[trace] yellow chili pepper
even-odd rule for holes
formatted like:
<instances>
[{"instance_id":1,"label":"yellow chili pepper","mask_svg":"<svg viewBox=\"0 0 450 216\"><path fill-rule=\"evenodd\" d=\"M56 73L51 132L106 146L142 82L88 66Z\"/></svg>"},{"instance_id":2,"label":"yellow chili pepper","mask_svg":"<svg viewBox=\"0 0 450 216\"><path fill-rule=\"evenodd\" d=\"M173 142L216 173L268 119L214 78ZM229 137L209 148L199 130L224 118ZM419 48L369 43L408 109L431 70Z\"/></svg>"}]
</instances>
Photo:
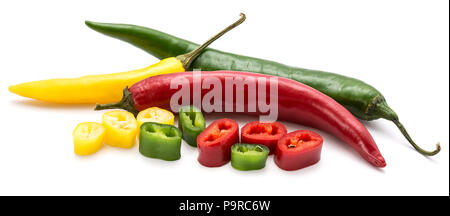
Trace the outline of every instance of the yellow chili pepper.
<instances>
[{"instance_id":1,"label":"yellow chili pepper","mask_svg":"<svg viewBox=\"0 0 450 216\"><path fill-rule=\"evenodd\" d=\"M98 151L102 146L104 141L105 135L105 129L103 125L99 123L93 122L85 122L77 125L73 132L74 152L79 155L89 155L94 153Z\"/></svg>"},{"instance_id":2,"label":"yellow chili pepper","mask_svg":"<svg viewBox=\"0 0 450 216\"><path fill-rule=\"evenodd\" d=\"M174 118L175 118L173 113L167 110L156 107L152 107L144 110L138 113L137 117L138 129L138 136L139 134L140 127L143 123L148 122L154 122L163 124L174 125Z\"/></svg>"},{"instance_id":3,"label":"yellow chili pepper","mask_svg":"<svg viewBox=\"0 0 450 216\"><path fill-rule=\"evenodd\" d=\"M93 75L76 78L58 79L54 79L29 82L8 87L10 92L26 97L48 102L72 104L107 103L111 103L120 100L122 96L122 90L128 86L130 86L139 81L148 77L163 74L179 72L183 72L188 69L193 60L210 44L228 31L240 24L245 20L245 15L241 14L241 18L236 22L229 26L200 46L191 52L175 57L170 57L162 60L158 63L145 68L127 72L99 75Z\"/></svg>"},{"instance_id":4,"label":"yellow chili pepper","mask_svg":"<svg viewBox=\"0 0 450 216\"><path fill-rule=\"evenodd\" d=\"M102 121L104 128L105 126L106 132L105 139L105 143L112 146L124 148L130 148L134 145L136 140L137 126L137 122L133 114L129 112L121 110L116 110L114 111L110 111L103 114Z\"/></svg>"},{"instance_id":5,"label":"yellow chili pepper","mask_svg":"<svg viewBox=\"0 0 450 216\"><path fill-rule=\"evenodd\" d=\"M9 91L22 96L48 102L73 104L96 103L107 103L119 100L122 96L122 89L148 77L169 73L181 72L185 71L182 63L176 57L170 57L148 67L136 70L126 72L100 75L92 75L76 78L54 79L36 81L10 86Z\"/></svg>"}]
</instances>

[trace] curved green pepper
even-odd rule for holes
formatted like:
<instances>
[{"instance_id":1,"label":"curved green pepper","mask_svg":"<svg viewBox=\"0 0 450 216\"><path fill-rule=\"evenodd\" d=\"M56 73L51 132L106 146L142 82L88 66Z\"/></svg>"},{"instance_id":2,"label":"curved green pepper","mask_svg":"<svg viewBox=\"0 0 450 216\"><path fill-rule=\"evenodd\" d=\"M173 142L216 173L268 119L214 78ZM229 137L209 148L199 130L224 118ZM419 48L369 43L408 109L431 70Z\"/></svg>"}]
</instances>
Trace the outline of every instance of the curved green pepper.
<instances>
[{"instance_id":1,"label":"curved green pepper","mask_svg":"<svg viewBox=\"0 0 450 216\"><path fill-rule=\"evenodd\" d=\"M249 144L239 143L233 145L231 149L231 164L234 168L242 171L255 170L264 168L268 156L270 151L266 146L258 144Z\"/></svg>"},{"instance_id":2,"label":"curved green pepper","mask_svg":"<svg viewBox=\"0 0 450 216\"><path fill-rule=\"evenodd\" d=\"M169 161L178 160L181 156L180 152L181 144L181 138L182 134L179 129L171 125L162 124L153 122L147 122L141 125L140 129L139 150L141 154L147 157L156 158Z\"/></svg>"},{"instance_id":3,"label":"curved green pepper","mask_svg":"<svg viewBox=\"0 0 450 216\"><path fill-rule=\"evenodd\" d=\"M185 106L180 108L179 113L179 127L182 133L182 136L185 141L190 145L194 147L197 147L197 137L205 128L206 127L204 118L202 114L201 110L193 106Z\"/></svg>"}]
</instances>

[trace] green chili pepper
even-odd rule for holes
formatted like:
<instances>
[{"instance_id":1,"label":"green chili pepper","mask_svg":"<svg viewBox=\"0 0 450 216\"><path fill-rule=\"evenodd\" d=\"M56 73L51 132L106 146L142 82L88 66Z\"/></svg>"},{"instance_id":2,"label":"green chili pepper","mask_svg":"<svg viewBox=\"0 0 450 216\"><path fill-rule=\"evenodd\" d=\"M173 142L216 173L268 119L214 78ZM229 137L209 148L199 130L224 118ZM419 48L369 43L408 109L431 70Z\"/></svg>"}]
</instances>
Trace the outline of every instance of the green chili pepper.
<instances>
[{"instance_id":1,"label":"green chili pepper","mask_svg":"<svg viewBox=\"0 0 450 216\"><path fill-rule=\"evenodd\" d=\"M439 142L434 151L427 151L421 148L413 141L404 127L400 122L398 116L388 105L383 95L375 88L360 80L332 73L289 66L275 62L256 58L228 53L208 48L191 64L190 69L201 69L204 71L225 70L254 72L264 74L279 76L295 80L314 88L331 97L345 107L353 114L357 117L364 120L372 120L383 118L393 122L409 142L418 152L430 156L436 154L441 150ZM189 52L199 46L192 42L149 28L134 25L124 24L99 23L86 21L86 25L92 29L104 34L127 42L143 50L160 59L178 55Z\"/></svg>"},{"instance_id":2,"label":"green chili pepper","mask_svg":"<svg viewBox=\"0 0 450 216\"><path fill-rule=\"evenodd\" d=\"M140 129L139 150L141 154L147 157L156 158L164 160L171 161L180 159L181 137L182 136L181 131L177 128L171 125L162 124L153 122L146 122L141 125Z\"/></svg>"},{"instance_id":3,"label":"green chili pepper","mask_svg":"<svg viewBox=\"0 0 450 216\"><path fill-rule=\"evenodd\" d=\"M190 145L194 147L197 147L197 137L205 128L206 127L204 118L202 114L201 110L193 106L185 106L180 108L179 113L179 129L181 130L183 139Z\"/></svg>"},{"instance_id":4,"label":"green chili pepper","mask_svg":"<svg viewBox=\"0 0 450 216\"><path fill-rule=\"evenodd\" d=\"M233 145L231 149L231 164L234 168L242 171L255 170L264 168L268 156L270 151L266 146L258 144L249 144L239 143Z\"/></svg>"}]
</instances>

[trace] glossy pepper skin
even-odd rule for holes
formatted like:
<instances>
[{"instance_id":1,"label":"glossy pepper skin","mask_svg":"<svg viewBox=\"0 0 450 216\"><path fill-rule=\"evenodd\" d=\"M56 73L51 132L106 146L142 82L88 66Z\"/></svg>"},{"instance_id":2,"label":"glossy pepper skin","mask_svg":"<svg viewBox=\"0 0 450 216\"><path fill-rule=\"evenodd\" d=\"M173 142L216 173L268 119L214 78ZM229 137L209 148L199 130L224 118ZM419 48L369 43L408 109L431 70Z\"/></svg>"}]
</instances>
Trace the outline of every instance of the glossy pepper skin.
<instances>
[{"instance_id":1,"label":"glossy pepper skin","mask_svg":"<svg viewBox=\"0 0 450 216\"><path fill-rule=\"evenodd\" d=\"M234 71L245 71L278 76L291 79L307 85L331 97L342 105L358 118L368 121L383 118L393 122L412 146L420 153L426 155L431 156L439 153L441 148L439 142L436 146L436 150L428 151L423 149L415 143L399 120L398 116L388 105L383 95L374 87L360 80L353 78L333 73L290 66L267 60L246 56L234 54L208 48L194 61L189 69L200 69L204 71L229 70ZM89 27L98 32L129 43L139 48L160 59L188 52L195 48L198 44L153 29L140 26L125 24L101 23L90 23Z\"/></svg>"},{"instance_id":2,"label":"glossy pepper skin","mask_svg":"<svg viewBox=\"0 0 450 216\"><path fill-rule=\"evenodd\" d=\"M287 134L280 139L277 144L274 160L278 167L282 168L281 169L289 171L296 170L312 165L316 163L320 160L321 151L322 147L323 139L320 135L312 131L304 130L299 130Z\"/></svg>"},{"instance_id":3,"label":"glossy pepper skin","mask_svg":"<svg viewBox=\"0 0 450 216\"><path fill-rule=\"evenodd\" d=\"M278 140L283 136L287 134L287 129L282 123L278 122L263 122L255 121L246 124L242 127L241 132L241 142L251 144L261 144L266 146L270 149L270 154L274 154Z\"/></svg>"},{"instance_id":4,"label":"glossy pepper skin","mask_svg":"<svg viewBox=\"0 0 450 216\"><path fill-rule=\"evenodd\" d=\"M163 124L152 122L147 122L142 124L139 142L139 150L141 154L147 157L160 159L170 161L178 160L181 156L180 152L181 144L181 131L177 128L171 125Z\"/></svg>"},{"instance_id":5,"label":"glossy pepper skin","mask_svg":"<svg viewBox=\"0 0 450 216\"><path fill-rule=\"evenodd\" d=\"M376 167L384 167L386 164L375 142L365 126L346 109L331 98L310 87L295 81L289 79L278 77L278 119L310 126L327 132L337 137L349 145L360 154L363 158ZM152 106L156 106L168 109L170 108L170 98L182 87L176 88L170 88L171 80L176 79L188 80L191 90L193 85L193 72L164 75L148 78L139 82L125 90L124 98L116 106L110 105L98 105L95 109L101 109L119 107L133 107L133 109L142 110ZM243 80L265 78L266 82L266 89L270 88L269 80L271 76L247 72L219 71L201 73L200 81L207 79L219 79L222 87L222 92L225 92L225 78L233 79L240 78ZM212 89L203 89L201 92L201 99ZM226 102L224 97L222 97L222 111ZM270 101L270 94L266 94L265 101ZM248 110L248 104L238 104ZM248 95L248 90L246 87L242 94ZM261 113L247 112L247 114L257 115ZM189 98L193 98L192 91ZM236 91L235 85L232 91Z\"/></svg>"},{"instance_id":6,"label":"glossy pepper skin","mask_svg":"<svg viewBox=\"0 0 450 216\"><path fill-rule=\"evenodd\" d=\"M195 49L189 52L182 54L165 58L159 62L145 68L131 71L118 73L86 76L75 78L55 79L35 81L9 86L9 91L16 94L26 97L47 102L57 103L72 104L110 103L121 99L123 88L130 86L139 81L147 77L170 73L183 72L188 68L193 60L210 44L227 32L245 21L245 15L241 13L241 18L237 21L223 30ZM86 24L89 25L90 21L86 21Z\"/></svg>"},{"instance_id":7,"label":"glossy pepper skin","mask_svg":"<svg viewBox=\"0 0 450 216\"><path fill-rule=\"evenodd\" d=\"M265 167L266 161L269 154L269 149L265 145L253 144L238 143L233 145L231 149L231 163L232 167L238 170L244 171L261 169Z\"/></svg>"},{"instance_id":8,"label":"glossy pepper skin","mask_svg":"<svg viewBox=\"0 0 450 216\"><path fill-rule=\"evenodd\" d=\"M77 125L73 132L73 136L74 150L75 154L80 155L89 155L94 153L98 151L103 145L105 134L105 129L103 125L99 123L93 122L84 122Z\"/></svg>"},{"instance_id":9,"label":"glossy pepper skin","mask_svg":"<svg viewBox=\"0 0 450 216\"><path fill-rule=\"evenodd\" d=\"M83 104L110 103L121 99L122 93L122 89L148 77L167 73L184 72L183 64L175 57L171 57L163 60L155 64L145 68L119 73L96 75L92 75L75 78L54 79L35 81L14 85L9 87L9 91L24 97L32 98L37 100L54 103L75 104Z\"/></svg>"},{"instance_id":10,"label":"glossy pepper skin","mask_svg":"<svg viewBox=\"0 0 450 216\"><path fill-rule=\"evenodd\" d=\"M210 124L205 130L198 135L197 140L198 148L199 152L198 159L199 163L204 166L211 167L218 167L224 165L230 161L231 153L231 148L234 144L239 142L239 127L237 122L231 119L219 119Z\"/></svg>"},{"instance_id":11,"label":"glossy pepper skin","mask_svg":"<svg viewBox=\"0 0 450 216\"><path fill-rule=\"evenodd\" d=\"M112 146L117 147L126 148L130 148L134 146L136 140L137 128L137 122L133 114L129 112L121 110L113 110L115 111L104 112L102 119L102 123L106 130L105 139L105 143Z\"/></svg>"},{"instance_id":12,"label":"glossy pepper skin","mask_svg":"<svg viewBox=\"0 0 450 216\"><path fill-rule=\"evenodd\" d=\"M179 124L178 128L182 131L183 137L183 138L190 146L197 147L197 137L206 127L205 121L203 116L201 110L193 106L185 106L180 108L179 113L179 118L178 122Z\"/></svg>"}]
</instances>

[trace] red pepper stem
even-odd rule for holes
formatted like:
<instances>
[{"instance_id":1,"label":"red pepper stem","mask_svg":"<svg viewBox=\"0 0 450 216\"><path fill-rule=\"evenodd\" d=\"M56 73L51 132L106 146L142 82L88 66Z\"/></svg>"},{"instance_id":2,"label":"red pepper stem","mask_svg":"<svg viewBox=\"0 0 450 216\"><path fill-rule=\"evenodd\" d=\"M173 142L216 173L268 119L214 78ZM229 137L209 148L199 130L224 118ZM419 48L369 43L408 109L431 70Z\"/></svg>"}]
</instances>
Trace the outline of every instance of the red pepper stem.
<instances>
[{"instance_id":1,"label":"red pepper stem","mask_svg":"<svg viewBox=\"0 0 450 216\"><path fill-rule=\"evenodd\" d=\"M114 109L123 109L128 111L132 113L136 116L137 116L138 112L134 106L132 95L130 91L128 90L128 86L124 88L123 93L123 98L119 102L108 104L96 104L95 109L94 107L95 110Z\"/></svg>"},{"instance_id":2,"label":"red pepper stem","mask_svg":"<svg viewBox=\"0 0 450 216\"><path fill-rule=\"evenodd\" d=\"M405 128L404 127L399 121L400 120L393 120L393 122L399 129L404 136L415 149L420 153L427 156L431 156L435 155L440 152L441 148L439 141L436 145L436 149L433 151L428 151L423 149L416 144L409 135Z\"/></svg>"},{"instance_id":3,"label":"red pepper stem","mask_svg":"<svg viewBox=\"0 0 450 216\"><path fill-rule=\"evenodd\" d=\"M189 70L190 65L204 50L207 47L213 42L219 38L227 32L231 30L239 25L244 22L246 18L245 14L241 13L240 15L240 19L236 21L236 22L224 29L220 32L198 47L194 50L188 53L181 55L177 56L176 58L181 61L185 70Z\"/></svg>"}]
</instances>

